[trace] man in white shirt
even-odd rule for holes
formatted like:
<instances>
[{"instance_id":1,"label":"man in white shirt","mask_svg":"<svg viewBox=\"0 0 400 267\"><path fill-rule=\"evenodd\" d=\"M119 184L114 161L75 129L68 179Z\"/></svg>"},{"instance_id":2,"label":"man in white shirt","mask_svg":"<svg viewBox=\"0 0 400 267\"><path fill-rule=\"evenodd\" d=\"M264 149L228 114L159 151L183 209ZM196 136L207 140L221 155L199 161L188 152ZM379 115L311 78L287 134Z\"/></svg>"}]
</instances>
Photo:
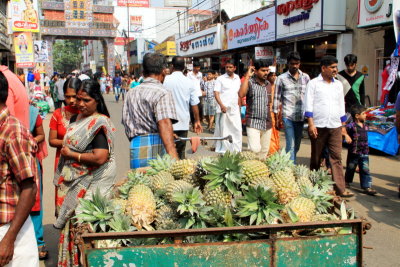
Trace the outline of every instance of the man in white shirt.
<instances>
[{"instance_id":1,"label":"man in white shirt","mask_svg":"<svg viewBox=\"0 0 400 267\"><path fill-rule=\"evenodd\" d=\"M305 96L305 116L308 121L308 130L311 142L311 158L310 167L312 170L319 169L323 149L327 145L329 152L329 158L332 168L332 174L335 185L336 194L343 197L349 197L354 195L346 190L341 156L342 146L342 136L345 136L346 130L343 126L346 120L343 90L343 86L341 82L335 79L338 72L337 66L338 60L332 56L324 56L321 60L320 64L321 68L321 73L318 77L311 80L307 86Z\"/></svg>"},{"instance_id":2,"label":"man in white shirt","mask_svg":"<svg viewBox=\"0 0 400 267\"><path fill-rule=\"evenodd\" d=\"M172 60L172 67L173 65L172 74L166 76L163 85L172 92L178 119L178 122L173 125L174 135L181 137L187 137L189 128L190 118L190 112L189 108L191 107L195 120L194 125L194 129L196 133L202 132L202 127L200 122L198 105L200 101L196 93L193 81L183 75L182 71L184 70L185 66L184 58L176 56ZM185 159L185 151L186 143L180 140L176 145L177 152L180 159Z\"/></svg>"},{"instance_id":3,"label":"man in white shirt","mask_svg":"<svg viewBox=\"0 0 400 267\"><path fill-rule=\"evenodd\" d=\"M201 83L203 78L203 74L200 72L200 68L201 68L200 64L198 61L194 61L193 66L193 71L189 72L186 76L193 81L195 88L196 94L199 98L200 102L198 106L199 110L200 118L201 121L203 121L203 100L202 96ZM194 123L194 117L192 112L191 114L191 119L193 125Z\"/></svg>"},{"instance_id":4,"label":"man in white shirt","mask_svg":"<svg viewBox=\"0 0 400 267\"><path fill-rule=\"evenodd\" d=\"M217 78L214 89L215 97L217 104L215 123L215 128L214 137L224 137L231 135L233 140L232 144L227 141L217 141L215 144L215 151L218 153L223 153L228 150L232 152L240 152L242 148L242 131L241 118L238 93L241 85L239 76L234 73L236 69L233 61L228 61L225 67L226 73Z\"/></svg>"}]
</instances>

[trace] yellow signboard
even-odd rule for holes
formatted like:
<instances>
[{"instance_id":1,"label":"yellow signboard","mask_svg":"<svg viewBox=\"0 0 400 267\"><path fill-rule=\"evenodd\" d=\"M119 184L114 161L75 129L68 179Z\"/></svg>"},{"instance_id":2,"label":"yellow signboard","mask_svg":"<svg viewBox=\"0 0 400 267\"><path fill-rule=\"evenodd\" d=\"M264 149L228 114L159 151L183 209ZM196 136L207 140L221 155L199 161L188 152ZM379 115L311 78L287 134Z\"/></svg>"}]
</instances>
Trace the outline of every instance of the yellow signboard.
<instances>
[{"instance_id":1,"label":"yellow signboard","mask_svg":"<svg viewBox=\"0 0 400 267\"><path fill-rule=\"evenodd\" d=\"M162 54L166 56L176 56L176 46L174 41L166 41L168 42L164 42L156 46L155 47L155 51Z\"/></svg>"}]
</instances>

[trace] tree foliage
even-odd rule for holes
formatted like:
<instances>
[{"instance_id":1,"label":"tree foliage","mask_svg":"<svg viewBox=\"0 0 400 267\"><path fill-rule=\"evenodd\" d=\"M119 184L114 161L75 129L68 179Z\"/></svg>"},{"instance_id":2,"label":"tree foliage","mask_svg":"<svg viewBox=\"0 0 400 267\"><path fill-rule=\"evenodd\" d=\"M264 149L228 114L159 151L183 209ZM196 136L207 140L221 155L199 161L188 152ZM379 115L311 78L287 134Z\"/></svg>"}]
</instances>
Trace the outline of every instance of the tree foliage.
<instances>
[{"instance_id":1,"label":"tree foliage","mask_svg":"<svg viewBox=\"0 0 400 267\"><path fill-rule=\"evenodd\" d=\"M83 45L81 40L57 40L53 46L53 60L54 70L58 72L64 72L68 73L75 69L79 69L82 62L83 62L83 58L82 53Z\"/></svg>"}]
</instances>

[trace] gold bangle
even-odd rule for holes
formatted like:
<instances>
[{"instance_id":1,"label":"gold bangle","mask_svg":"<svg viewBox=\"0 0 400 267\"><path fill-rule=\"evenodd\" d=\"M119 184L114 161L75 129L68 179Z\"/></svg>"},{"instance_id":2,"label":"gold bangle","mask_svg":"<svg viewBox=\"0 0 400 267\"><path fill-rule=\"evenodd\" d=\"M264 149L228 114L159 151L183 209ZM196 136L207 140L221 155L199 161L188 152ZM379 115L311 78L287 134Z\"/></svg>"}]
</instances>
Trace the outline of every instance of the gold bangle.
<instances>
[{"instance_id":1,"label":"gold bangle","mask_svg":"<svg viewBox=\"0 0 400 267\"><path fill-rule=\"evenodd\" d=\"M78 161L80 164L82 154L80 153L78 157Z\"/></svg>"}]
</instances>

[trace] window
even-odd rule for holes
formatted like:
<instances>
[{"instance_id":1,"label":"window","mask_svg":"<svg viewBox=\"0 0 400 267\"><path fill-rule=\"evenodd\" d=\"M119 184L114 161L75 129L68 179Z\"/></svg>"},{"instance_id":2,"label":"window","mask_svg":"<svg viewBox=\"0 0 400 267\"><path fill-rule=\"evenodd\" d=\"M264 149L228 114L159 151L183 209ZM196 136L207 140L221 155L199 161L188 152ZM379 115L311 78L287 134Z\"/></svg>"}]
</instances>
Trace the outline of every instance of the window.
<instances>
[{"instance_id":1,"label":"window","mask_svg":"<svg viewBox=\"0 0 400 267\"><path fill-rule=\"evenodd\" d=\"M74 1L73 2L73 20L84 20L85 18L85 1L83 0L76 0Z\"/></svg>"}]
</instances>

